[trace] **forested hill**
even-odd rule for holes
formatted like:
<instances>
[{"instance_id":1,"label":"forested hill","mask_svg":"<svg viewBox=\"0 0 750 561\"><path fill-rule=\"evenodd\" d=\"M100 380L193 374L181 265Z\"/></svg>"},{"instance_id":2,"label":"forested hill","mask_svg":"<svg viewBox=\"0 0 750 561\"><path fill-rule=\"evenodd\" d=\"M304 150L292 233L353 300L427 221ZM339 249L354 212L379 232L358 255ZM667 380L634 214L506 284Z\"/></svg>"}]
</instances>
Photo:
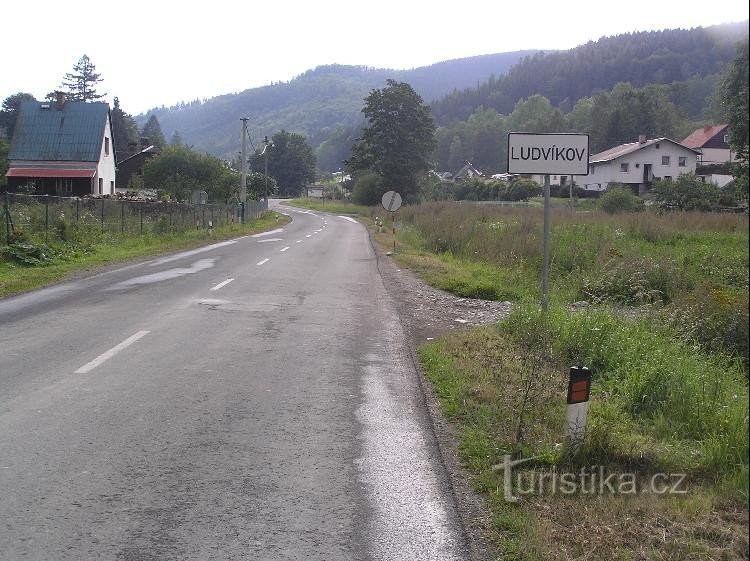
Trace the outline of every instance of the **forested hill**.
<instances>
[{"instance_id":1,"label":"forested hill","mask_svg":"<svg viewBox=\"0 0 750 561\"><path fill-rule=\"evenodd\" d=\"M652 32L638 32L602 38L567 51L548 53L539 52L524 59L503 76L493 77L482 85L455 92L432 104L433 113L439 125L466 119L479 107L492 108L503 114L509 114L519 100L537 94L543 95L563 111L569 111L578 100L601 91L610 91L618 82L628 82L636 87L654 84L685 83L685 90L693 89L695 100L685 100L684 110L694 114L700 111L705 98L705 88L698 82L702 78L718 74L735 55L735 44L748 35L748 21L687 30L676 29Z\"/></svg>"},{"instance_id":2,"label":"forested hill","mask_svg":"<svg viewBox=\"0 0 750 561\"><path fill-rule=\"evenodd\" d=\"M182 103L176 106L157 108L135 118L142 125L151 113L157 116L165 136L169 139L174 131L178 131L183 141L199 150L227 157L237 153L239 142L239 118L247 115L253 138L261 138L284 129L305 134L315 147L337 134L348 134L353 127L362 121L361 110L364 99L371 89L383 87L389 78L410 83L427 102L436 99L456 89L479 85L493 75L504 74L513 64L536 51L517 51L452 60L410 70L392 70L353 66L335 65L322 66L306 72L290 81L246 90L240 93L223 95L200 102ZM321 160L322 167L340 166L339 155L332 155L335 161L328 163Z\"/></svg>"}]
</instances>

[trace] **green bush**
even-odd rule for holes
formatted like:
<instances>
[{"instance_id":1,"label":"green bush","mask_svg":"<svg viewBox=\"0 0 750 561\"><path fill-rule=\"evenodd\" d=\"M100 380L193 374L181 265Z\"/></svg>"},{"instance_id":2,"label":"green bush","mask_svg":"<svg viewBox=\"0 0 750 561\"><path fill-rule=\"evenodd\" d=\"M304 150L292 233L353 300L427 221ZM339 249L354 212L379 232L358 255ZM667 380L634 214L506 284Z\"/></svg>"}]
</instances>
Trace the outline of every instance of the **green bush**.
<instances>
[{"instance_id":1,"label":"green bush","mask_svg":"<svg viewBox=\"0 0 750 561\"><path fill-rule=\"evenodd\" d=\"M383 193L382 189L380 176L374 172L368 172L357 178L354 184L352 195L352 200L355 204L367 206L372 206L378 204Z\"/></svg>"},{"instance_id":2,"label":"green bush","mask_svg":"<svg viewBox=\"0 0 750 561\"><path fill-rule=\"evenodd\" d=\"M606 191L600 198L598 202L599 208L609 214L614 214L626 212L638 212L644 208L644 201L634 194L629 188L620 186L613 186Z\"/></svg>"},{"instance_id":3,"label":"green bush","mask_svg":"<svg viewBox=\"0 0 750 561\"><path fill-rule=\"evenodd\" d=\"M721 192L717 186L703 181L694 174L682 174L675 180L662 180L655 183L651 192L654 199L662 210L709 211L715 208L718 204Z\"/></svg>"}]
</instances>

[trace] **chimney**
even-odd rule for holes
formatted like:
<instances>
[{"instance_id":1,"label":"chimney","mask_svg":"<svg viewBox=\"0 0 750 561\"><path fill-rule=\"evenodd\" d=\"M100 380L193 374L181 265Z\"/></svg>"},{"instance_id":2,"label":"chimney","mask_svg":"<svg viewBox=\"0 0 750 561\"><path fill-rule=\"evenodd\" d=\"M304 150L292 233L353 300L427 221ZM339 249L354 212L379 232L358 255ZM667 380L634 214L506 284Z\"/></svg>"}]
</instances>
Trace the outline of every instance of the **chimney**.
<instances>
[{"instance_id":1,"label":"chimney","mask_svg":"<svg viewBox=\"0 0 750 561\"><path fill-rule=\"evenodd\" d=\"M65 102L65 93L61 91L57 91L55 92L56 100L56 106L58 110L62 110L64 108Z\"/></svg>"},{"instance_id":2,"label":"chimney","mask_svg":"<svg viewBox=\"0 0 750 561\"><path fill-rule=\"evenodd\" d=\"M646 139L646 135L642 134L638 136L638 142L639 144L643 144L646 143L647 137Z\"/></svg>"}]
</instances>

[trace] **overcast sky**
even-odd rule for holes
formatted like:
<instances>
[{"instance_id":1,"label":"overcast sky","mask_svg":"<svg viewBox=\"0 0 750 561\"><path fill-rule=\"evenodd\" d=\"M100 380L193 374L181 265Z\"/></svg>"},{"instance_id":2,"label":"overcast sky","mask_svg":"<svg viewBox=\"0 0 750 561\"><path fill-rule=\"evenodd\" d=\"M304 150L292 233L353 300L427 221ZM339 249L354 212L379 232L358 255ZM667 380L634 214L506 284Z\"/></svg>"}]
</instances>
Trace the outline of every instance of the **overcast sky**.
<instances>
[{"instance_id":1,"label":"overcast sky","mask_svg":"<svg viewBox=\"0 0 750 561\"><path fill-rule=\"evenodd\" d=\"M118 95L124 109L134 115L152 107L235 92L277 81L286 81L315 66L334 63L393 68L411 68L455 58L533 48L564 49L607 35L632 31L703 26L748 19L748 0L713 0L705 4L671 0L632 0L628 2L537 0L528 1L470 0L451 2L396 0L324 0L295 2L278 0L235 2L215 0L198 4L165 0L118 2L44 1L4 3L0 10L2 24L2 78L0 84L0 100L15 92L26 91L40 98L60 85L62 77L85 52L104 80L98 91L108 93L107 101Z\"/></svg>"}]
</instances>

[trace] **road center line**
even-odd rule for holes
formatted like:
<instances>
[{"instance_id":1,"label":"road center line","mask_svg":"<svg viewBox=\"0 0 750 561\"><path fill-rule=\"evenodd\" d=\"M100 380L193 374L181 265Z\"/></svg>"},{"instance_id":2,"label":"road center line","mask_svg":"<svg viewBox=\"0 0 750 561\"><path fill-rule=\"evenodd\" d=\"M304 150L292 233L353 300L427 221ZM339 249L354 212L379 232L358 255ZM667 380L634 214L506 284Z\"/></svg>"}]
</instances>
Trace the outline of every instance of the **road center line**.
<instances>
[{"instance_id":1,"label":"road center line","mask_svg":"<svg viewBox=\"0 0 750 561\"><path fill-rule=\"evenodd\" d=\"M307 237L305 238L309 238L313 235L309 234L305 236Z\"/></svg>"},{"instance_id":2,"label":"road center line","mask_svg":"<svg viewBox=\"0 0 750 561\"><path fill-rule=\"evenodd\" d=\"M229 278L219 283L210 289L212 291L216 291L220 289L230 283L235 279L233 278Z\"/></svg>"},{"instance_id":3,"label":"road center line","mask_svg":"<svg viewBox=\"0 0 750 561\"><path fill-rule=\"evenodd\" d=\"M290 250L290 246L287 246L283 248L279 251L282 252L284 252L288 250L289 248Z\"/></svg>"},{"instance_id":4,"label":"road center line","mask_svg":"<svg viewBox=\"0 0 750 561\"><path fill-rule=\"evenodd\" d=\"M260 266L264 264L270 260L267 258L266 258L256 264L258 266Z\"/></svg>"},{"instance_id":5,"label":"road center line","mask_svg":"<svg viewBox=\"0 0 750 561\"><path fill-rule=\"evenodd\" d=\"M133 335L114 347L110 349L74 372L77 374L84 374L89 372L101 364L140 339L151 332L149 331L139 331Z\"/></svg>"},{"instance_id":6,"label":"road center line","mask_svg":"<svg viewBox=\"0 0 750 561\"><path fill-rule=\"evenodd\" d=\"M299 239L301 240L298 240L294 243L300 243L304 240Z\"/></svg>"}]
</instances>

